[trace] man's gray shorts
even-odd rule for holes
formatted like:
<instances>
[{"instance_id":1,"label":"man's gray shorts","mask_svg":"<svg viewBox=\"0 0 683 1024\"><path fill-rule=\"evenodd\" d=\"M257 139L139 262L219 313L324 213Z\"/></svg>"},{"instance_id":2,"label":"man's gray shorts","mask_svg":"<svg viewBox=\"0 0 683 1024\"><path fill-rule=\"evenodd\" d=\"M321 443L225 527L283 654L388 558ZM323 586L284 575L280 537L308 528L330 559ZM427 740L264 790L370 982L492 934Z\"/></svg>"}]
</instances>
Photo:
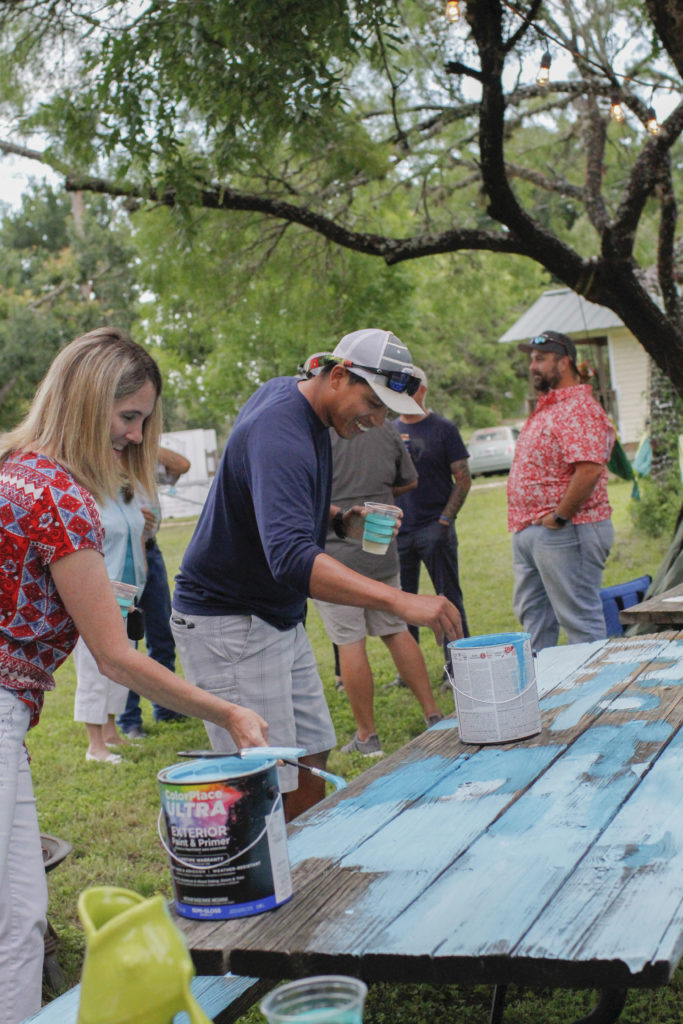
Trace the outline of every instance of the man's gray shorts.
<instances>
[{"instance_id":1,"label":"man's gray shorts","mask_svg":"<svg viewBox=\"0 0 683 1024\"><path fill-rule=\"evenodd\" d=\"M406 622L393 613L314 600L314 604L320 615L330 641L335 644L342 645L354 643L368 636L388 636L407 630ZM397 573L394 578L385 581L387 585L400 589L400 578Z\"/></svg>"},{"instance_id":2,"label":"man's gray shorts","mask_svg":"<svg viewBox=\"0 0 683 1024\"><path fill-rule=\"evenodd\" d=\"M173 635L186 679L204 690L233 703L255 710L269 724L269 743L274 746L298 746L313 754L328 751L336 745L335 733L311 645L303 625L282 632L256 616L197 616L173 611L171 619ZM204 723L213 749L229 753L236 751L236 745L227 731L209 722ZM278 769L281 791L286 792L297 788L298 776L296 767L286 766Z\"/></svg>"}]
</instances>

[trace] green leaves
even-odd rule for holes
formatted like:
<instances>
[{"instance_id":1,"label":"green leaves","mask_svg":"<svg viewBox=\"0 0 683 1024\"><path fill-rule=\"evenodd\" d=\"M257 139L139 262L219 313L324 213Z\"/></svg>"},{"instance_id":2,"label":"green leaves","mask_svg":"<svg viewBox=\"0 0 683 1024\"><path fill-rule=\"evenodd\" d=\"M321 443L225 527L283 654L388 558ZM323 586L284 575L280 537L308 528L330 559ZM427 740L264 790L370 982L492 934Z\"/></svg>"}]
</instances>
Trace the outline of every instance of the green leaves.
<instances>
[{"instance_id":1,"label":"green leaves","mask_svg":"<svg viewBox=\"0 0 683 1024\"><path fill-rule=\"evenodd\" d=\"M4 253L0 271L0 428L10 428L20 419L57 350L75 336L107 322L130 330L135 308L136 292L127 224L118 219L105 198L91 199L72 207L72 198L43 187L29 191L19 212L6 216L0 227L0 244Z\"/></svg>"}]
</instances>

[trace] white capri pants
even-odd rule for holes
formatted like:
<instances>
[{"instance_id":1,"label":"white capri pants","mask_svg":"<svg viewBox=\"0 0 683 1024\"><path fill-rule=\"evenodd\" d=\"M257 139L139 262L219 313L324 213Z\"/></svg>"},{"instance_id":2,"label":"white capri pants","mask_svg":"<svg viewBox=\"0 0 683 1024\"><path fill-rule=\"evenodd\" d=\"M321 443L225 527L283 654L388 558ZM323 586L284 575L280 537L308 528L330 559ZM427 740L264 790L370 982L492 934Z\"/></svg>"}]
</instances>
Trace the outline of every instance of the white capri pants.
<instances>
[{"instance_id":1,"label":"white capri pants","mask_svg":"<svg viewBox=\"0 0 683 1024\"><path fill-rule=\"evenodd\" d=\"M100 673L94 658L82 639L79 639L74 649L73 654L77 677L77 685L74 706L74 721L97 725L105 725L109 715L120 715L125 709L128 693L128 688L122 686ZM135 645L130 640L131 646Z\"/></svg>"}]
</instances>

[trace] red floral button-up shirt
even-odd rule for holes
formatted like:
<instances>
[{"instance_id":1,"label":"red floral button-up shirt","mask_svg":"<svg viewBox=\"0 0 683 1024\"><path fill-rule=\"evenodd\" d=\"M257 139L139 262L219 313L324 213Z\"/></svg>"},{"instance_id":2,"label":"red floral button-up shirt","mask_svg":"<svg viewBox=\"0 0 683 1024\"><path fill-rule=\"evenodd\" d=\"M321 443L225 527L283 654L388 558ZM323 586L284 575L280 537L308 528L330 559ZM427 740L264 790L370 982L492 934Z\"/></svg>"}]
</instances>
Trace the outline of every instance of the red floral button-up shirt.
<instances>
[{"instance_id":1,"label":"red floral button-up shirt","mask_svg":"<svg viewBox=\"0 0 683 1024\"><path fill-rule=\"evenodd\" d=\"M556 509L565 493L578 462L590 462L606 466L615 438L615 431L605 412L593 397L591 385L575 385L541 394L536 408L527 421L518 438L507 486L508 504L508 530L517 532ZM612 511L607 498L607 471L605 467L594 490L572 520L576 524L597 522L609 519Z\"/></svg>"},{"instance_id":2,"label":"red floral button-up shirt","mask_svg":"<svg viewBox=\"0 0 683 1024\"><path fill-rule=\"evenodd\" d=\"M102 552L103 532L94 499L63 467L47 457L20 453L9 457L0 468L0 686L10 689L32 708L31 726L37 724L45 692L54 688L53 673L72 650L78 638L77 631L58 594L49 569L51 563L82 548L92 548Z\"/></svg>"}]
</instances>

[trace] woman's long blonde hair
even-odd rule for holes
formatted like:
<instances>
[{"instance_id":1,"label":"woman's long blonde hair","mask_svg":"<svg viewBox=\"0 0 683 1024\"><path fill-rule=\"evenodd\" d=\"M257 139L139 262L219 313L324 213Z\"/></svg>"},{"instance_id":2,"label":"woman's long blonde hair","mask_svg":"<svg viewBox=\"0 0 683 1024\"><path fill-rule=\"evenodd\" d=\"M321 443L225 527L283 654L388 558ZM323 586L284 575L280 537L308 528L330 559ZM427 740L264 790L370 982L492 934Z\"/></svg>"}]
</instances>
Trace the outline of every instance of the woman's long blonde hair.
<instances>
[{"instance_id":1,"label":"woman's long blonde hair","mask_svg":"<svg viewBox=\"0 0 683 1024\"><path fill-rule=\"evenodd\" d=\"M76 478L99 502L116 497L122 485L140 486L151 495L155 492L155 473L161 424L161 401L162 380L158 366L146 350L118 329L105 327L90 332L72 341L57 354L38 389L26 417L16 428L0 437L0 464L14 451L35 452L49 456L73 473ZM142 444L128 444L119 463L113 456L110 434L114 402L137 392L148 380L152 382L157 396L153 411L144 423Z\"/></svg>"}]
</instances>

